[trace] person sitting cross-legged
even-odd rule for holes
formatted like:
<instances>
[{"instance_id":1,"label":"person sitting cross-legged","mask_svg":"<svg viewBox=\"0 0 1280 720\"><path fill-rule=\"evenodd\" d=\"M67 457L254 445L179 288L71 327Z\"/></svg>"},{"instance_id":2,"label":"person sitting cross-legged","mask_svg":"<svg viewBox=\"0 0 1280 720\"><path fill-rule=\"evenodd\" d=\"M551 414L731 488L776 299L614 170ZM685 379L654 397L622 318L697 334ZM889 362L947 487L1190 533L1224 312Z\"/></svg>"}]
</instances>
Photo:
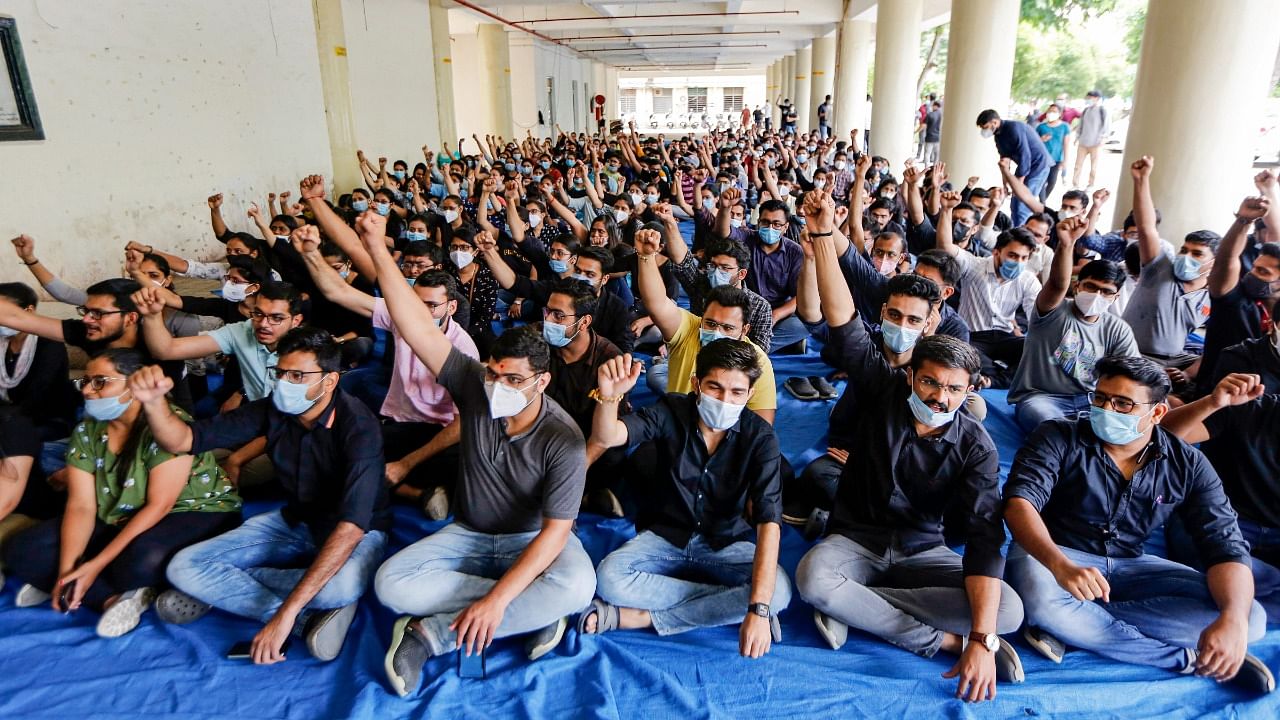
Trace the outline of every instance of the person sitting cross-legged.
<instances>
[{"instance_id":1,"label":"person sitting cross-legged","mask_svg":"<svg viewBox=\"0 0 1280 720\"><path fill-rule=\"evenodd\" d=\"M607 449L655 441L666 478L654 478L650 508L636 523L643 531L603 559L597 571L599 597L581 617L579 631L597 634L616 629L652 628L661 635L740 622L740 653L757 659L782 637L776 615L788 606L792 592L785 572L777 566L781 513L780 452L772 426L745 407L762 373L754 346L745 340L720 339L709 343L698 352L693 393L665 395L658 403L619 420L617 406L635 384L644 365L628 356L616 357L600 367L591 443ZM749 541L754 524L756 543Z\"/></svg>"}]
</instances>

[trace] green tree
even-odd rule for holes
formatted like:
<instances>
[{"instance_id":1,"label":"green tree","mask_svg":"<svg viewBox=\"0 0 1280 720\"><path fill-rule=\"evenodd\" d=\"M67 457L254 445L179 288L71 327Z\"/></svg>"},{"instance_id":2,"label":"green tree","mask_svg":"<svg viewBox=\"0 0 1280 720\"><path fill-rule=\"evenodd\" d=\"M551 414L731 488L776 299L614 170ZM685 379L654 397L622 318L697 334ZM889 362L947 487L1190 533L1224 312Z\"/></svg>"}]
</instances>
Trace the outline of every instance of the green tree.
<instances>
[{"instance_id":1,"label":"green tree","mask_svg":"<svg viewBox=\"0 0 1280 720\"><path fill-rule=\"evenodd\" d=\"M1050 30L1075 20L1086 20L1115 10L1116 0L1021 0L1021 19L1039 29Z\"/></svg>"}]
</instances>

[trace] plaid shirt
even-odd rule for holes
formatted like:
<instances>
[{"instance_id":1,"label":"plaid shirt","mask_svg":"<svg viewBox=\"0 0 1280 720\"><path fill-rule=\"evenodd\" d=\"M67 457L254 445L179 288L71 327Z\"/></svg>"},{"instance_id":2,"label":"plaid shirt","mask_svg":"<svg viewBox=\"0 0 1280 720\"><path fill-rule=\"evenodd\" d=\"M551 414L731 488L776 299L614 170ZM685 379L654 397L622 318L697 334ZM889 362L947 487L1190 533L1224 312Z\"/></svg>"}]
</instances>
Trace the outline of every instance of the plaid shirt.
<instances>
[{"instance_id":1,"label":"plaid shirt","mask_svg":"<svg viewBox=\"0 0 1280 720\"><path fill-rule=\"evenodd\" d=\"M679 263L672 263L676 277L690 299L690 310L693 314L701 316L705 310L705 296L711 289L710 282L704 268L692 253L687 253L684 260ZM748 334L749 339L768 354L773 334L772 310L770 304L761 296L745 287L741 288L747 295L750 302L750 311L746 320L750 327Z\"/></svg>"},{"instance_id":2,"label":"plaid shirt","mask_svg":"<svg viewBox=\"0 0 1280 720\"><path fill-rule=\"evenodd\" d=\"M847 201L850 189L854 181L854 177L852 172L847 169L842 171L836 171L831 174L832 194L835 199Z\"/></svg>"}]
</instances>

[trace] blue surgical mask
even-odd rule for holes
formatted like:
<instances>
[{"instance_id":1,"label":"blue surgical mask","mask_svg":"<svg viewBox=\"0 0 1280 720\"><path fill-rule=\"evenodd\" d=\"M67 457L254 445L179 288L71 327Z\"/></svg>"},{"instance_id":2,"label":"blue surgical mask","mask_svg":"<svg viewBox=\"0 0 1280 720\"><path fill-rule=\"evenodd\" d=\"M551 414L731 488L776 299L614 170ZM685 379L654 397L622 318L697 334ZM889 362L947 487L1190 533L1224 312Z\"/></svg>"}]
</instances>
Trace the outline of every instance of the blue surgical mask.
<instances>
[{"instance_id":1,"label":"blue surgical mask","mask_svg":"<svg viewBox=\"0 0 1280 720\"><path fill-rule=\"evenodd\" d=\"M522 166L520 169L521 174L528 176L532 175L532 167L528 166Z\"/></svg>"},{"instance_id":2,"label":"blue surgical mask","mask_svg":"<svg viewBox=\"0 0 1280 720\"><path fill-rule=\"evenodd\" d=\"M589 285L593 288L595 287L595 282L590 278L584 275L579 273L575 273L570 276L570 279L572 279L587 283Z\"/></svg>"},{"instance_id":3,"label":"blue surgical mask","mask_svg":"<svg viewBox=\"0 0 1280 720\"><path fill-rule=\"evenodd\" d=\"M576 329L572 335L567 335L568 327L555 323L544 321L542 325L542 335L546 342L550 345L558 348L567 346L579 334ZM577 325L578 321L572 324Z\"/></svg>"},{"instance_id":4,"label":"blue surgical mask","mask_svg":"<svg viewBox=\"0 0 1280 720\"><path fill-rule=\"evenodd\" d=\"M731 218L730 222L731 228L736 229L741 228L743 224L743 219L739 218Z\"/></svg>"},{"instance_id":5,"label":"blue surgical mask","mask_svg":"<svg viewBox=\"0 0 1280 720\"><path fill-rule=\"evenodd\" d=\"M540 182L543 177L543 174L540 173L532 175L532 179L534 183L536 183Z\"/></svg>"},{"instance_id":6,"label":"blue surgical mask","mask_svg":"<svg viewBox=\"0 0 1280 720\"><path fill-rule=\"evenodd\" d=\"M506 171L510 172L514 172L516 167L514 163L508 162L503 164Z\"/></svg>"},{"instance_id":7,"label":"blue surgical mask","mask_svg":"<svg viewBox=\"0 0 1280 720\"><path fill-rule=\"evenodd\" d=\"M731 284L734 273L718 268L713 267L708 270L707 276L710 286L714 288Z\"/></svg>"},{"instance_id":8,"label":"blue surgical mask","mask_svg":"<svg viewBox=\"0 0 1280 720\"><path fill-rule=\"evenodd\" d=\"M93 398L85 399L85 413L96 420L107 422L117 419L127 410L131 402L120 403L123 395L104 398Z\"/></svg>"},{"instance_id":9,"label":"blue surgical mask","mask_svg":"<svg viewBox=\"0 0 1280 720\"><path fill-rule=\"evenodd\" d=\"M391 207L389 203L385 202L380 202L375 204L375 212L379 215L383 216L387 216L390 212Z\"/></svg>"},{"instance_id":10,"label":"blue surgical mask","mask_svg":"<svg viewBox=\"0 0 1280 720\"><path fill-rule=\"evenodd\" d=\"M705 198L702 203L703 208L708 211L714 211L716 204L715 198Z\"/></svg>"},{"instance_id":11,"label":"blue surgical mask","mask_svg":"<svg viewBox=\"0 0 1280 720\"><path fill-rule=\"evenodd\" d=\"M575 167L577 163L575 159L571 158L567 158L565 162L566 167L571 168Z\"/></svg>"},{"instance_id":12,"label":"blue surgical mask","mask_svg":"<svg viewBox=\"0 0 1280 720\"><path fill-rule=\"evenodd\" d=\"M406 234L406 238L409 242L424 241L428 238L425 232L408 231Z\"/></svg>"},{"instance_id":13,"label":"blue surgical mask","mask_svg":"<svg viewBox=\"0 0 1280 720\"><path fill-rule=\"evenodd\" d=\"M300 415L314 406L320 398L310 399L306 397L309 389L323 381L323 377L315 383L309 385L292 383L282 380L276 380L271 395L274 406L282 413L293 415Z\"/></svg>"},{"instance_id":14,"label":"blue surgical mask","mask_svg":"<svg viewBox=\"0 0 1280 720\"><path fill-rule=\"evenodd\" d=\"M903 353L913 348L921 334L921 330L907 328L886 320L881 320L881 330L885 346L894 353Z\"/></svg>"},{"instance_id":15,"label":"blue surgical mask","mask_svg":"<svg viewBox=\"0 0 1280 720\"><path fill-rule=\"evenodd\" d=\"M697 406L700 419L708 426L716 430L727 430L737 424L743 409L747 406L728 403L699 393L697 402Z\"/></svg>"},{"instance_id":16,"label":"blue surgical mask","mask_svg":"<svg viewBox=\"0 0 1280 720\"><path fill-rule=\"evenodd\" d=\"M1202 268L1202 263L1189 255L1181 254L1174 258L1172 264L1173 274L1178 281L1188 282L1198 278Z\"/></svg>"},{"instance_id":17,"label":"blue surgical mask","mask_svg":"<svg viewBox=\"0 0 1280 720\"><path fill-rule=\"evenodd\" d=\"M758 234L762 242L771 246L780 242L782 235L782 231L772 228L760 228Z\"/></svg>"},{"instance_id":18,"label":"blue surgical mask","mask_svg":"<svg viewBox=\"0 0 1280 720\"><path fill-rule=\"evenodd\" d=\"M656 194L648 194L646 197L646 202L650 205L656 205L659 201L659 196Z\"/></svg>"},{"instance_id":19,"label":"blue surgical mask","mask_svg":"<svg viewBox=\"0 0 1280 720\"><path fill-rule=\"evenodd\" d=\"M730 338L728 336L717 331L712 331L701 328L699 330L699 338L700 346L705 346L710 343L717 340Z\"/></svg>"},{"instance_id":20,"label":"blue surgical mask","mask_svg":"<svg viewBox=\"0 0 1280 720\"><path fill-rule=\"evenodd\" d=\"M940 427L952 421L957 411L943 412L936 411L923 401L913 390L909 398L908 402L913 415L917 421L929 427L934 428Z\"/></svg>"},{"instance_id":21,"label":"blue surgical mask","mask_svg":"<svg viewBox=\"0 0 1280 720\"><path fill-rule=\"evenodd\" d=\"M353 200L351 206L354 211L362 213L369 209L369 202L366 200Z\"/></svg>"},{"instance_id":22,"label":"blue surgical mask","mask_svg":"<svg viewBox=\"0 0 1280 720\"><path fill-rule=\"evenodd\" d=\"M543 160L539 162L540 167L544 170L550 169L551 165L550 161Z\"/></svg>"},{"instance_id":23,"label":"blue surgical mask","mask_svg":"<svg viewBox=\"0 0 1280 720\"><path fill-rule=\"evenodd\" d=\"M1095 406L1090 407L1090 423L1095 435L1105 442L1114 445L1125 445L1141 436L1142 432L1138 427L1141 419L1153 412L1154 408L1146 414L1140 415L1123 414Z\"/></svg>"},{"instance_id":24,"label":"blue surgical mask","mask_svg":"<svg viewBox=\"0 0 1280 720\"><path fill-rule=\"evenodd\" d=\"M999 267L999 273L1004 279L1012 281L1016 279L1021 273L1023 269L1023 264L1012 260L1004 260Z\"/></svg>"},{"instance_id":25,"label":"blue surgical mask","mask_svg":"<svg viewBox=\"0 0 1280 720\"><path fill-rule=\"evenodd\" d=\"M551 270L557 274L561 274L567 272L569 265L566 260L550 259L548 262Z\"/></svg>"},{"instance_id":26,"label":"blue surgical mask","mask_svg":"<svg viewBox=\"0 0 1280 720\"><path fill-rule=\"evenodd\" d=\"M392 172L392 176L394 177L399 181L404 181L406 177L406 171L400 170L396 170Z\"/></svg>"}]
</instances>

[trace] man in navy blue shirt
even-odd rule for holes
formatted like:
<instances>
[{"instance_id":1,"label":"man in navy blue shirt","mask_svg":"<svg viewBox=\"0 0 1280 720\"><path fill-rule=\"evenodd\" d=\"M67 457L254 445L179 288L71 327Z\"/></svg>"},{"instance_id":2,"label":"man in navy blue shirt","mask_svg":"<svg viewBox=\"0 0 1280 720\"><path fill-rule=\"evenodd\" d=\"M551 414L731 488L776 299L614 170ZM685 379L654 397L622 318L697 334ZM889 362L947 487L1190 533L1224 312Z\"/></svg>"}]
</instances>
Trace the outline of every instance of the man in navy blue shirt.
<instances>
[{"instance_id":1,"label":"man in navy blue shirt","mask_svg":"<svg viewBox=\"0 0 1280 720\"><path fill-rule=\"evenodd\" d=\"M976 123L985 138L994 137L1000 157L1012 159L1017 165L1016 177L1027 187L1031 194L1038 197L1047 180L1053 161L1044 143L1033 127L1023 122L1003 122L996 110L988 109L980 112ZM1015 196L1011 200L1012 225L1016 227L1023 225L1031 213L1030 208Z\"/></svg>"}]
</instances>

